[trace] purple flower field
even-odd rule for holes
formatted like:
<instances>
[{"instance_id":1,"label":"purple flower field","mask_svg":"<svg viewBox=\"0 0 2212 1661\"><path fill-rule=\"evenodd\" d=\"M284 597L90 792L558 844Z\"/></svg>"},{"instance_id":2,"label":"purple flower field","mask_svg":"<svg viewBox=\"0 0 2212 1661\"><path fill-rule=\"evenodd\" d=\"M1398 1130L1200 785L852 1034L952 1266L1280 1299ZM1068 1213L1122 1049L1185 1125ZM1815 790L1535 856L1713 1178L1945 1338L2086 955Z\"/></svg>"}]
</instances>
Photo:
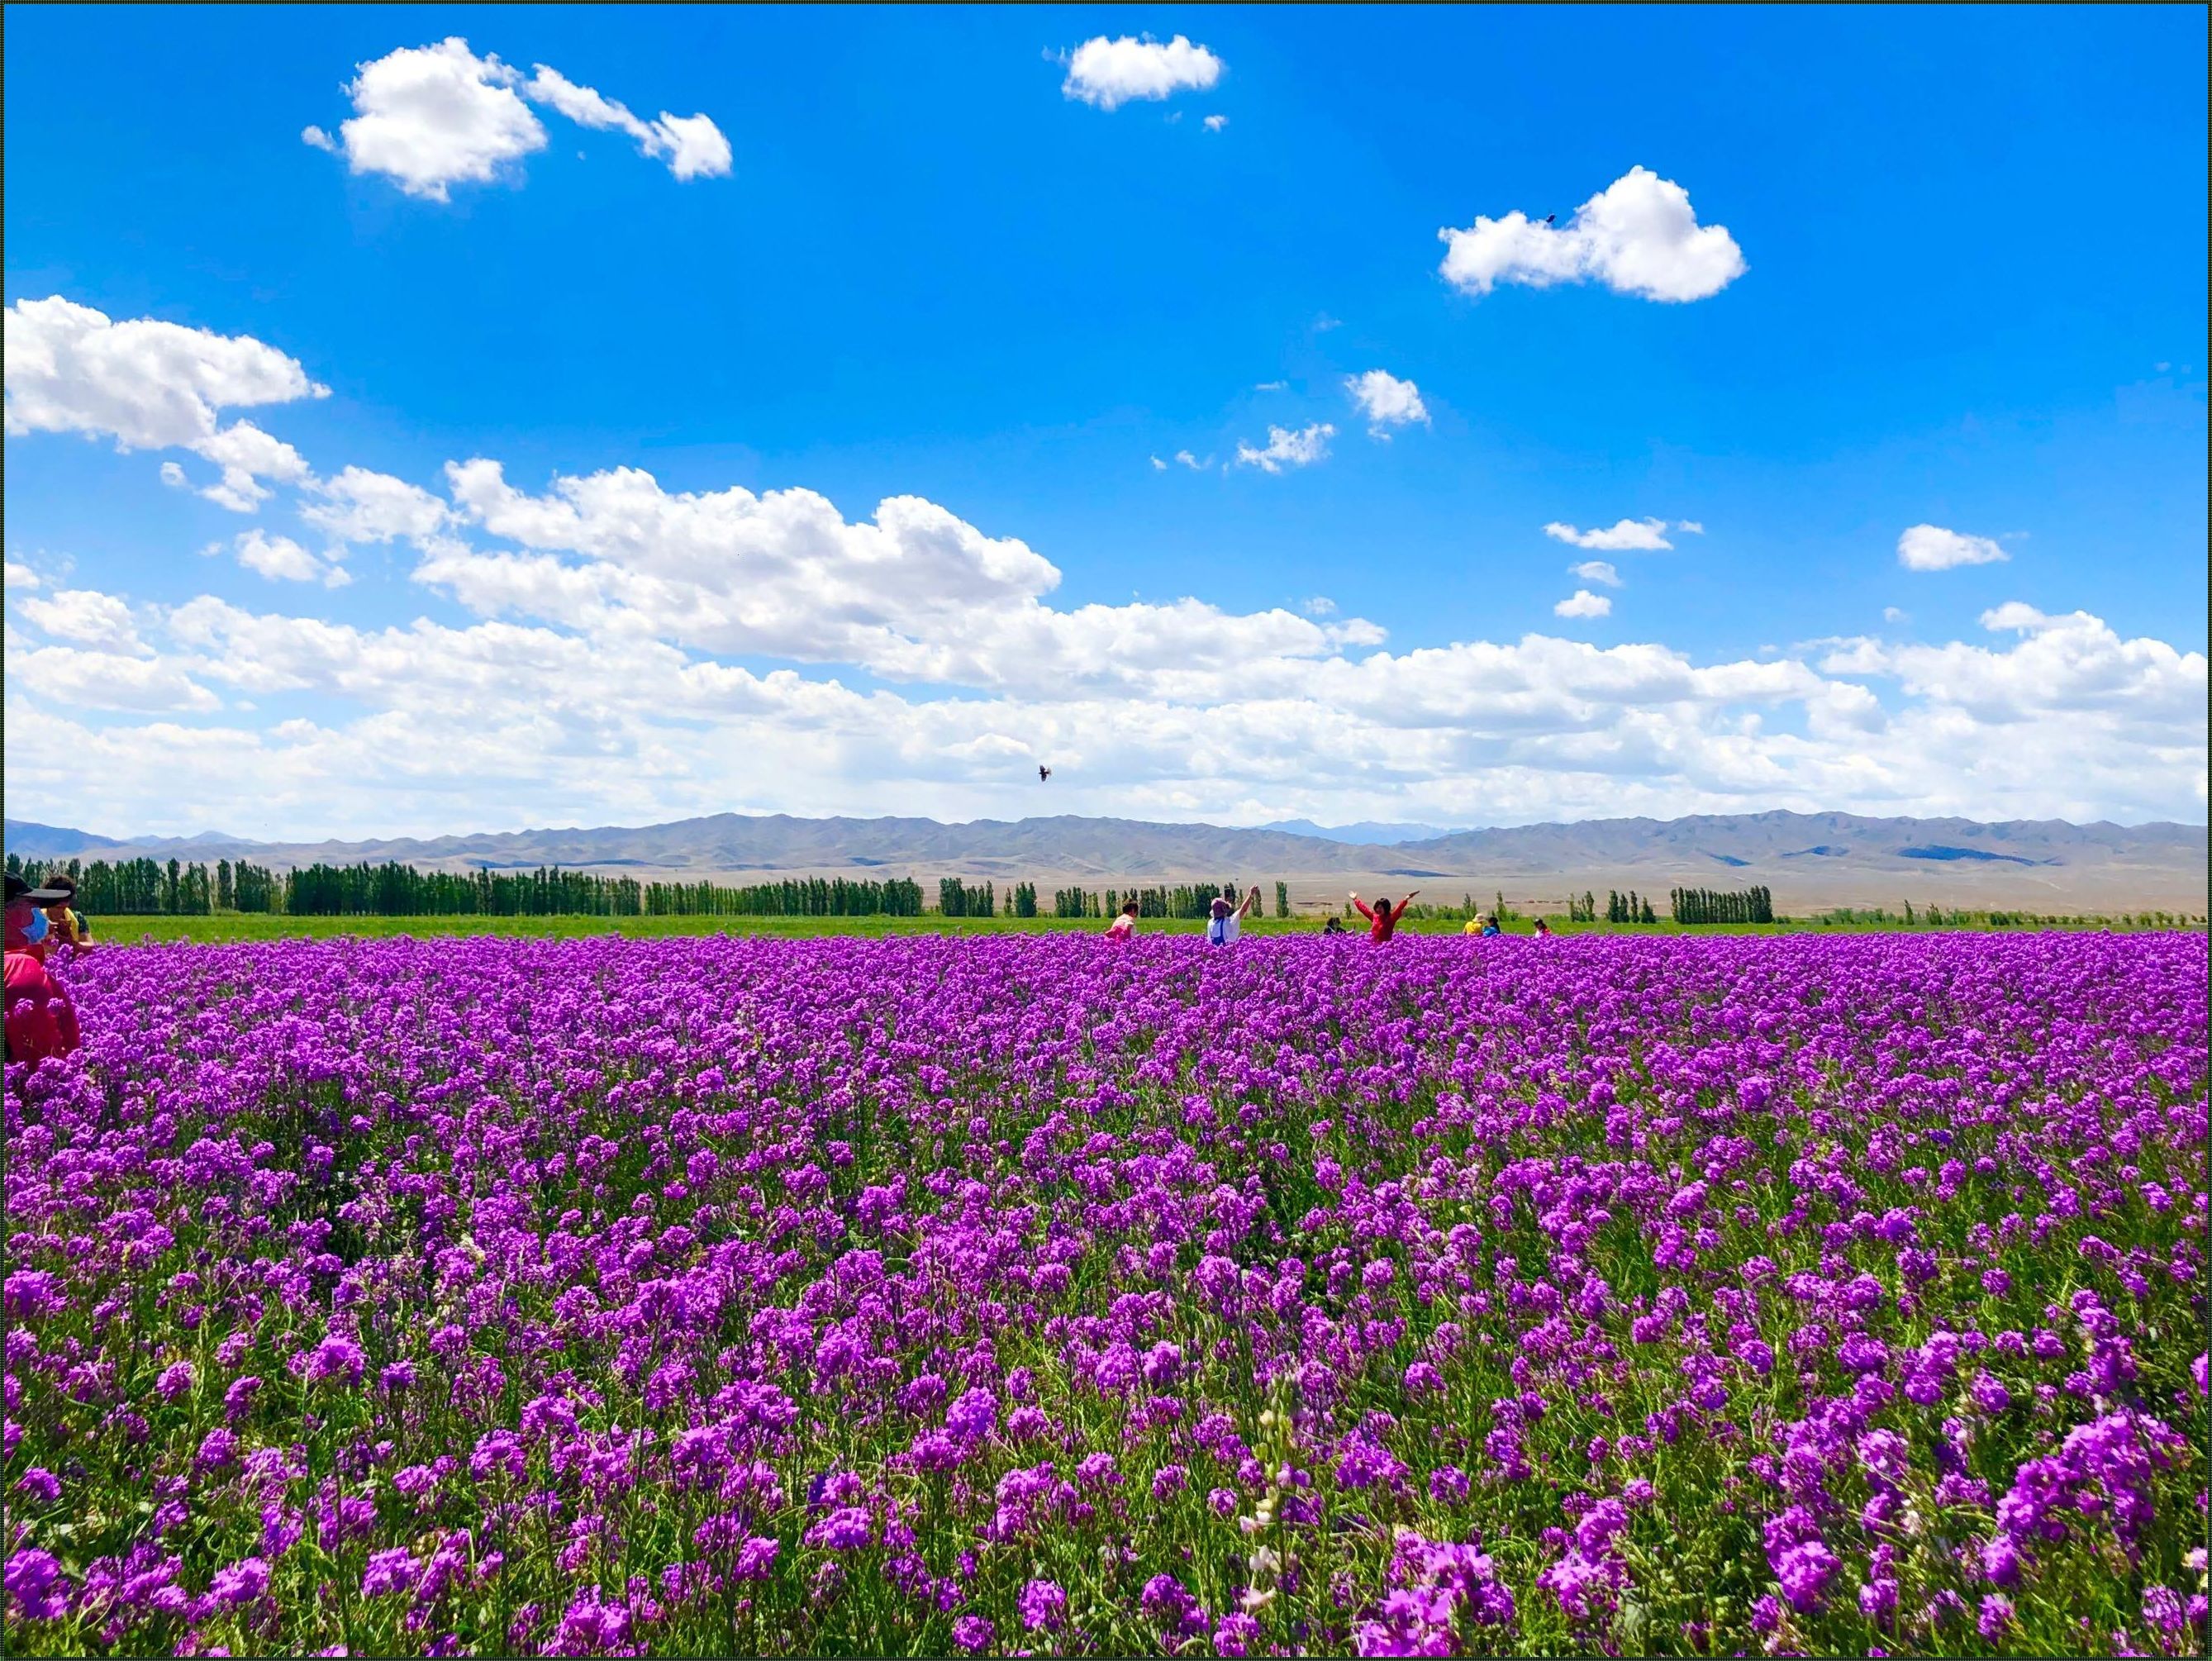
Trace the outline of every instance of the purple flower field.
<instances>
[{"instance_id":1,"label":"purple flower field","mask_svg":"<svg viewBox=\"0 0 2212 1661\"><path fill-rule=\"evenodd\" d=\"M429 940L106 950L65 966L88 1034L80 1056L6 1079L6 1646L11 1652L1449 1652L2202 1653L2205 1638L2207 957L2202 936L1862 935L1831 939L1252 940L1226 952L1184 939Z\"/></svg>"}]
</instances>

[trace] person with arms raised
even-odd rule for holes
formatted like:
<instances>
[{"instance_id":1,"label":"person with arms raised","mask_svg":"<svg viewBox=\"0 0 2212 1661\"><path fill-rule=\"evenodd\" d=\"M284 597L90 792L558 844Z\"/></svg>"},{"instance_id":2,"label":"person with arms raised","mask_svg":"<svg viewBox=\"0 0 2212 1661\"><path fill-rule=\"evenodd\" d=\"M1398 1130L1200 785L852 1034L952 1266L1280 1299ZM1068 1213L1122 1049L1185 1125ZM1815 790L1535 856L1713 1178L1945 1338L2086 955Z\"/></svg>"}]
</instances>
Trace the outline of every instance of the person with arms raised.
<instances>
[{"instance_id":1,"label":"person with arms raised","mask_svg":"<svg viewBox=\"0 0 2212 1661\"><path fill-rule=\"evenodd\" d=\"M1369 936L1371 942L1382 943L1389 940L1418 891L1414 891L1394 906L1388 898L1379 899L1372 909L1361 899L1355 891L1350 894L1351 903L1370 923Z\"/></svg>"}]
</instances>

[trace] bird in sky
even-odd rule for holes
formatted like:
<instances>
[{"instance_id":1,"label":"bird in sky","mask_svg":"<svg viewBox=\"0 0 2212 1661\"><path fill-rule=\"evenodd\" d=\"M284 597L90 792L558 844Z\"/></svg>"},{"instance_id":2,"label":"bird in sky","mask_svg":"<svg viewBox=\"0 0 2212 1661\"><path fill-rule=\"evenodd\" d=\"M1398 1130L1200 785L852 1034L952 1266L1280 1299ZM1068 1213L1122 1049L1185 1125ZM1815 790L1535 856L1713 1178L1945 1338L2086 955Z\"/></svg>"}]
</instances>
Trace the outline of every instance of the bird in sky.
<instances>
[{"instance_id":1,"label":"bird in sky","mask_svg":"<svg viewBox=\"0 0 2212 1661\"><path fill-rule=\"evenodd\" d=\"M1038 768L1038 774L1041 782L1048 781L1051 776L1051 770L1049 766L1040 764Z\"/></svg>"}]
</instances>

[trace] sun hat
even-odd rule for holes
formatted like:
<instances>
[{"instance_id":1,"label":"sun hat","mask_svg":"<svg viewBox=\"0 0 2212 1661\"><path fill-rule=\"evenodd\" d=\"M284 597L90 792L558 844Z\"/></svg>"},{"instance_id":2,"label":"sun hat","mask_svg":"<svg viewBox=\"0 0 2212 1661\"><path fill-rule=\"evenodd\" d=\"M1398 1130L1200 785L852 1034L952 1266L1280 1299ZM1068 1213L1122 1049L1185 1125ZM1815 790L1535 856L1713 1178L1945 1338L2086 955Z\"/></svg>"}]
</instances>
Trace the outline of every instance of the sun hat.
<instances>
[{"instance_id":1,"label":"sun hat","mask_svg":"<svg viewBox=\"0 0 2212 1661\"><path fill-rule=\"evenodd\" d=\"M47 888L33 888L22 878L12 873L6 875L5 904L11 906L20 903L43 906L64 903L73 897L66 891Z\"/></svg>"}]
</instances>

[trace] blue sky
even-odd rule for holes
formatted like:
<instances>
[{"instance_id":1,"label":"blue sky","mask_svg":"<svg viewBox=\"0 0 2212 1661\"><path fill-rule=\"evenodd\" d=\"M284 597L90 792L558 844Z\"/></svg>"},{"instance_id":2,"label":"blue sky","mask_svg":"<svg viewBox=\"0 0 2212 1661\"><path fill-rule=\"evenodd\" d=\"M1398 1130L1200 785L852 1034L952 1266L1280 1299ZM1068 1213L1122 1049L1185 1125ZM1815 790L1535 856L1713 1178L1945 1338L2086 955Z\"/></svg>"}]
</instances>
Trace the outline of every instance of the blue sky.
<instances>
[{"instance_id":1,"label":"blue sky","mask_svg":"<svg viewBox=\"0 0 2212 1661\"><path fill-rule=\"evenodd\" d=\"M196 496L216 470L191 444L118 446L109 358L18 388L18 309L9 312L9 812L127 830L446 830L744 809L1492 821L1772 806L2203 819L2205 619L2205 16L2200 9L799 11L33 9L10 15L5 86L6 295L257 341L330 393L208 405L293 447L246 513ZM664 493L816 491L856 526L885 498L920 497L988 545L1018 539L1058 581L990 575L988 554L812 565L797 529L765 602L750 530L672 556L641 520L574 538L507 523L453 494L446 464L483 457L531 498L567 478L641 468ZM1638 167L1687 195L1683 226L1732 244L1739 271L1674 300L1635 291L1636 249L1540 287L1510 261L1485 293L1449 279L1439 232L1520 212L1560 226ZM375 113L374 64L452 38L541 141L475 178L401 178L340 125ZM435 535L349 542L300 516L343 467L402 479L453 507ZM1184 40L1206 81L1155 99L1076 72L1077 47ZM635 131L580 125L520 80L541 64L635 111ZM708 116L728 161L681 178L654 118ZM1425 411L1372 436L1346 381L1378 368ZM1573 547L1544 530L1656 519L1671 549ZM1933 526L1981 562L1907 569L1899 538ZM1306 465L1239 465L1238 450L1327 424ZM254 526L298 545L289 581L239 563ZM768 769L701 759L717 733ZM130 397L176 367L155 341ZM120 782L170 753L162 789ZM1055 759L1054 799L1018 787ZM119 777L83 795L84 756ZM560 572L596 598L548 601Z\"/></svg>"}]
</instances>

